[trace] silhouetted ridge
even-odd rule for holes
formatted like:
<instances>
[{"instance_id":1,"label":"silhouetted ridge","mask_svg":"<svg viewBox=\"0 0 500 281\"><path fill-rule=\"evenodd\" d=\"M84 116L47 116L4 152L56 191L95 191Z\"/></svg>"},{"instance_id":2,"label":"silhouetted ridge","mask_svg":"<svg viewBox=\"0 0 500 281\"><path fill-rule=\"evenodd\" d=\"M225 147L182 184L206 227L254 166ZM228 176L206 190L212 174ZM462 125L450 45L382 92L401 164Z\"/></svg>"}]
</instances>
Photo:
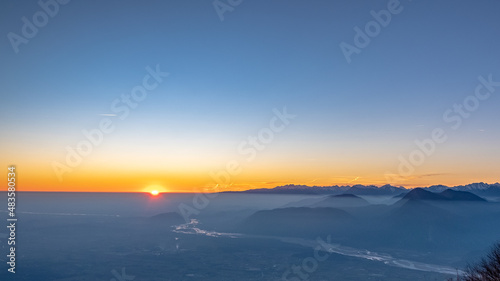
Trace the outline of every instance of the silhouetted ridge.
<instances>
[{"instance_id":1,"label":"silhouetted ridge","mask_svg":"<svg viewBox=\"0 0 500 281\"><path fill-rule=\"evenodd\" d=\"M246 219L240 226L240 231L247 233L276 235L297 236L316 236L319 234L326 233L330 234L345 228L345 224L351 221L353 218L350 214L342 210L334 208L319 208L297 207L284 208L269 210L258 211Z\"/></svg>"},{"instance_id":2,"label":"silhouetted ridge","mask_svg":"<svg viewBox=\"0 0 500 281\"><path fill-rule=\"evenodd\" d=\"M288 185L278 186L271 188L266 188L252 189L244 191L223 191L223 193L244 193L267 194L298 194L313 195L328 194L330 195L347 193L357 195L374 195L372 196L383 195L392 196L399 195L403 198L402 194L410 191L404 187L400 186L385 185L378 187L374 185L359 185L361 184L350 186L349 185L341 186L336 185L330 186L313 186L289 184ZM479 196L500 196L500 183L490 184L480 182L461 186L450 187L445 185L434 185L427 187L418 187L421 189L437 193L450 189L457 191L464 191L473 193Z\"/></svg>"},{"instance_id":3,"label":"silhouetted ridge","mask_svg":"<svg viewBox=\"0 0 500 281\"><path fill-rule=\"evenodd\" d=\"M440 195L451 200L468 201L481 201L485 202L486 200L470 192L463 191L459 191L448 189L440 193Z\"/></svg>"},{"instance_id":4,"label":"silhouetted ridge","mask_svg":"<svg viewBox=\"0 0 500 281\"><path fill-rule=\"evenodd\" d=\"M310 206L315 207L332 207L336 208L355 207L360 207L370 205L366 200L356 195L347 193L346 194L332 195L329 196L325 199Z\"/></svg>"},{"instance_id":5,"label":"silhouetted ridge","mask_svg":"<svg viewBox=\"0 0 500 281\"><path fill-rule=\"evenodd\" d=\"M339 198L351 198L362 199L362 198L356 195L352 194L351 194L345 193L347 194L331 195L328 197Z\"/></svg>"},{"instance_id":6,"label":"silhouetted ridge","mask_svg":"<svg viewBox=\"0 0 500 281\"><path fill-rule=\"evenodd\" d=\"M423 200L423 201L427 200L452 201L471 201L486 202L486 200L470 192L462 191L458 191L447 189L442 192L436 193L419 188L415 188L406 194L403 198L403 200Z\"/></svg>"},{"instance_id":7,"label":"silhouetted ridge","mask_svg":"<svg viewBox=\"0 0 500 281\"><path fill-rule=\"evenodd\" d=\"M443 197L438 194L433 192L427 191L421 188L415 188L406 194L403 198L403 199L410 200L443 200Z\"/></svg>"}]
</instances>

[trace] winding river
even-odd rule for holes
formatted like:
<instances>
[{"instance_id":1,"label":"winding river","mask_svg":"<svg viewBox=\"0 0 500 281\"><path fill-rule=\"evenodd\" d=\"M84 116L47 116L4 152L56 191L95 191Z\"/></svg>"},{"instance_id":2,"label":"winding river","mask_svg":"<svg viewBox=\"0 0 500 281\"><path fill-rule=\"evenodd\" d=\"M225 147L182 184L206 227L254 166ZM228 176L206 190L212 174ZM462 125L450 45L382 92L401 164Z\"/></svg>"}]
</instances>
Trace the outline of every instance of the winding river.
<instances>
[{"instance_id":1,"label":"winding river","mask_svg":"<svg viewBox=\"0 0 500 281\"><path fill-rule=\"evenodd\" d=\"M355 257L383 263L390 266L423 271L454 275L462 275L464 272L451 267L417 262L404 259L395 258L388 254L378 253L372 251L357 249L338 244L334 244L323 242L321 245L324 250L330 253L334 253L346 256ZM212 237L243 238L254 238L273 239L288 243L314 248L320 245L319 241L299 238L252 235L237 233L226 233L204 230L199 227L199 221L195 219L191 219L189 223L183 224L176 226L173 232L177 233L197 235L202 235Z\"/></svg>"}]
</instances>

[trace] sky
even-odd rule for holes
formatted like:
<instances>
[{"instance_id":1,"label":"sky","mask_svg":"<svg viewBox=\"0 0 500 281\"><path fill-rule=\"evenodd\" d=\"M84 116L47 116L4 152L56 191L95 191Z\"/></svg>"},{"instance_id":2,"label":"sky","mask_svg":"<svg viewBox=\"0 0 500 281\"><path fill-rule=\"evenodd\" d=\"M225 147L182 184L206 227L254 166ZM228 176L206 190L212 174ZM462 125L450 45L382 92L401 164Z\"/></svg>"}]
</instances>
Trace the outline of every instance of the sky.
<instances>
[{"instance_id":1,"label":"sky","mask_svg":"<svg viewBox=\"0 0 500 281\"><path fill-rule=\"evenodd\" d=\"M17 165L19 191L98 191L129 192L156 189L173 192L198 192L204 190L240 190L291 184L321 185L384 184L413 187L437 184L456 185L478 182L498 183L500 167L500 110L500 42L498 35L500 1L330 1L264 0L83 1L0 1L0 80L1 84L0 121L0 162L2 167Z\"/></svg>"}]
</instances>

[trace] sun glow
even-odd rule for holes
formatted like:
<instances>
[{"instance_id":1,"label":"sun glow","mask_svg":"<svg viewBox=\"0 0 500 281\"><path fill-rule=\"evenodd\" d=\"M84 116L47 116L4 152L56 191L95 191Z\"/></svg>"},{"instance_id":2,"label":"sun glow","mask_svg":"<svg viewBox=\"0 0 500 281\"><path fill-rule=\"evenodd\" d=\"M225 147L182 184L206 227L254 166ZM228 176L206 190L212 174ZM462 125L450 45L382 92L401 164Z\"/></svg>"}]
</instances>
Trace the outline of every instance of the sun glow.
<instances>
[{"instance_id":1,"label":"sun glow","mask_svg":"<svg viewBox=\"0 0 500 281\"><path fill-rule=\"evenodd\" d=\"M167 192L167 190L164 186L156 184L152 185L150 185L144 188L142 191L148 193L153 196L156 196L160 194L161 193Z\"/></svg>"}]
</instances>

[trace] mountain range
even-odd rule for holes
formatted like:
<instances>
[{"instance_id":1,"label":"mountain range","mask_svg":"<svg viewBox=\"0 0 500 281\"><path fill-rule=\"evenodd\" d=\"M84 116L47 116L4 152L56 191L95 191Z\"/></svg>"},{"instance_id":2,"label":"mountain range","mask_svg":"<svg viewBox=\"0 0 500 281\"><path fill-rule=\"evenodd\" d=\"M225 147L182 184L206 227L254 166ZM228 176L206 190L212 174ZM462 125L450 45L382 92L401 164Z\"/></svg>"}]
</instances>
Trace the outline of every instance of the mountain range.
<instances>
[{"instance_id":1,"label":"mountain range","mask_svg":"<svg viewBox=\"0 0 500 281\"><path fill-rule=\"evenodd\" d=\"M289 184L272 188L253 189L244 191L230 191L230 193L241 193L270 194L330 194L334 195L347 193L355 195L391 195L393 196L406 193L413 189L400 186L393 186L388 184L383 186L367 185L337 186L339 185L329 186L313 186ZM489 184L481 182L464 185L454 186L436 185L425 187L419 187L419 189L435 192L442 192L446 190L461 191L471 192L479 196L500 196L500 183Z\"/></svg>"},{"instance_id":2,"label":"mountain range","mask_svg":"<svg viewBox=\"0 0 500 281\"><path fill-rule=\"evenodd\" d=\"M409 251L424 250L430 253L438 249L444 249L448 251L456 251L456 244L461 244L464 249L473 249L477 239L468 239L472 237L481 237L488 241L498 240L500 203L489 202L471 192L458 190L449 188L439 192L435 192L428 189L416 188L406 192L399 200L392 204L372 204L357 195L346 193L338 195L329 195L318 198L303 199L286 205L281 208L257 211L245 219L243 223L235 226L237 232L261 235L273 235L291 237L305 237L312 238L331 235L338 243L381 250L392 247ZM353 190L360 190L359 186Z\"/></svg>"},{"instance_id":3,"label":"mountain range","mask_svg":"<svg viewBox=\"0 0 500 281\"><path fill-rule=\"evenodd\" d=\"M434 201L438 200L439 201L476 201L485 202L488 201L476 195L471 192L464 191L460 191L449 189L447 189L441 192L434 192L430 191L420 188L415 188L409 192L404 196L402 200L422 200L426 201L427 200Z\"/></svg>"}]
</instances>

